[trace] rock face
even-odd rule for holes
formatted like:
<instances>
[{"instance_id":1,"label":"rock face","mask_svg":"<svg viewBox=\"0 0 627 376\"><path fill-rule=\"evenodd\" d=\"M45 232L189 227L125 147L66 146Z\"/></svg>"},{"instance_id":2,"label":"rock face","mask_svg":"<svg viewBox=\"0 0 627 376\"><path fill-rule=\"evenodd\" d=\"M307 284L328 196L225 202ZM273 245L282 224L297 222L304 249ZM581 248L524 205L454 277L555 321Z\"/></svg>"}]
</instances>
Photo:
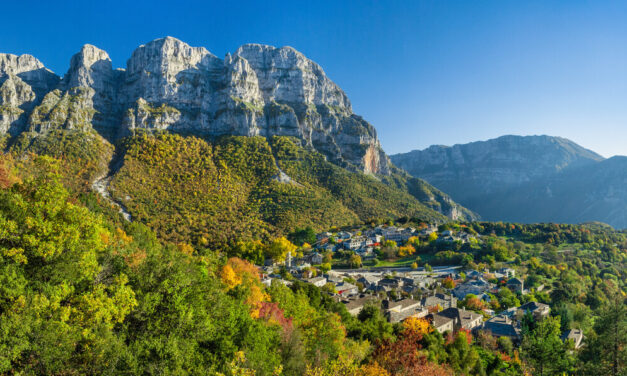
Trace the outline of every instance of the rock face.
<instances>
[{"instance_id":1,"label":"rock face","mask_svg":"<svg viewBox=\"0 0 627 376\"><path fill-rule=\"evenodd\" d=\"M601 221L620 228L627 228L627 191L625 187L627 183L627 157L617 157L607 159L564 138L544 136L505 136L492 140L452 146L432 146L426 149L390 156L393 163L409 172L413 176L422 178L450 195L453 200L478 213L483 219L519 222L558 222L577 223L591 221Z\"/></svg>"},{"instance_id":2,"label":"rock face","mask_svg":"<svg viewBox=\"0 0 627 376\"><path fill-rule=\"evenodd\" d=\"M220 59L202 47L192 47L174 38L169 37L155 40L136 49L128 61L126 70L114 70L108 54L94 46L86 45L71 59L69 71L60 79L31 56L0 55L0 133L15 135L24 130L43 132L53 128L82 129L91 127L109 139L125 136L139 129L155 130L161 129L212 137L224 135L263 136L294 136L304 145L323 153L331 161L347 168L375 174L389 174L389 159L382 150L373 126L352 112L351 104L343 91L327 77L321 67L290 47L278 48L255 44L244 45L233 54Z\"/></svg>"},{"instance_id":3,"label":"rock face","mask_svg":"<svg viewBox=\"0 0 627 376\"><path fill-rule=\"evenodd\" d=\"M50 92L57 86L59 79L55 74L45 68L43 64L31 55L18 56L9 54L0 54L0 134L8 134L13 135L18 134L26 129L28 117L35 106L40 103L46 93Z\"/></svg>"}]
</instances>

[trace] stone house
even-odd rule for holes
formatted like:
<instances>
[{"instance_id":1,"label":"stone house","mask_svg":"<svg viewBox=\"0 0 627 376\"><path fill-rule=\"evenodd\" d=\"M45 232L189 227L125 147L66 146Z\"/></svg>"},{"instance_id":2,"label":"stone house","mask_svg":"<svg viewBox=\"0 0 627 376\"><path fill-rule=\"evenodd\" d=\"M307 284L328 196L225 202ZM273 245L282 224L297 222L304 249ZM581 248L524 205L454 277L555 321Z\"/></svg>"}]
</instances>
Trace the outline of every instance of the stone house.
<instances>
[{"instance_id":1,"label":"stone house","mask_svg":"<svg viewBox=\"0 0 627 376\"><path fill-rule=\"evenodd\" d=\"M521 280L517 278L511 278L507 281L506 285L511 291L522 294L524 290L524 282Z\"/></svg>"},{"instance_id":2,"label":"stone house","mask_svg":"<svg viewBox=\"0 0 627 376\"><path fill-rule=\"evenodd\" d=\"M323 287L327 282L327 278L322 276L318 277L316 277L308 279L305 279L304 282L306 282L318 287Z\"/></svg>"},{"instance_id":3,"label":"stone house","mask_svg":"<svg viewBox=\"0 0 627 376\"><path fill-rule=\"evenodd\" d=\"M431 315L431 324L437 331L441 333L450 332L454 332L454 319L448 317L437 315Z\"/></svg>"},{"instance_id":4,"label":"stone house","mask_svg":"<svg viewBox=\"0 0 627 376\"><path fill-rule=\"evenodd\" d=\"M514 344L518 344L521 338L520 333L520 326L514 321L509 317L505 315L500 315L491 318L487 321L482 324L478 329L483 330L489 332L493 336L498 338L501 337L508 337Z\"/></svg>"},{"instance_id":5,"label":"stone house","mask_svg":"<svg viewBox=\"0 0 627 376\"><path fill-rule=\"evenodd\" d=\"M520 321L525 314L529 312L533 315L536 320L540 321L547 317L550 313L550 307L549 305L537 302L529 302L524 304L517 308L515 314L516 318Z\"/></svg>"},{"instance_id":6,"label":"stone house","mask_svg":"<svg viewBox=\"0 0 627 376\"><path fill-rule=\"evenodd\" d=\"M427 308L431 308L432 309L438 306L443 309L452 308L457 308L457 298L451 295L437 293L432 296L424 297L422 300L422 305Z\"/></svg>"},{"instance_id":7,"label":"stone house","mask_svg":"<svg viewBox=\"0 0 627 376\"><path fill-rule=\"evenodd\" d=\"M428 310L422 306L420 301L409 299L405 299L398 301L393 301L387 300L383 301L383 307L385 311L385 315L390 323L395 323L403 321L410 317L415 317L419 318L427 316Z\"/></svg>"},{"instance_id":8,"label":"stone house","mask_svg":"<svg viewBox=\"0 0 627 376\"><path fill-rule=\"evenodd\" d=\"M574 344L575 349L579 349L583 344L584 337L583 332L581 329L572 329L563 333L562 337L562 341L566 342L568 340L572 340Z\"/></svg>"},{"instance_id":9,"label":"stone house","mask_svg":"<svg viewBox=\"0 0 627 376\"><path fill-rule=\"evenodd\" d=\"M454 330L464 329L468 330L472 330L480 326L483 322L483 316L468 310L456 308L447 308L433 315L435 316L441 316L453 319L454 321Z\"/></svg>"},{"instance_id":10,"label":"stone house","mask_svg":"<svg viewBox=\"0 0 627 376\"><path fill-rule=\"evenodd\" d=\"M368 304L375 304L378 302L377 298L371 295L362 295L354 298L340 300L345 306L347 310L351 315L356 316L360 313L364 306Z\"/></svg>"}]
</instances>

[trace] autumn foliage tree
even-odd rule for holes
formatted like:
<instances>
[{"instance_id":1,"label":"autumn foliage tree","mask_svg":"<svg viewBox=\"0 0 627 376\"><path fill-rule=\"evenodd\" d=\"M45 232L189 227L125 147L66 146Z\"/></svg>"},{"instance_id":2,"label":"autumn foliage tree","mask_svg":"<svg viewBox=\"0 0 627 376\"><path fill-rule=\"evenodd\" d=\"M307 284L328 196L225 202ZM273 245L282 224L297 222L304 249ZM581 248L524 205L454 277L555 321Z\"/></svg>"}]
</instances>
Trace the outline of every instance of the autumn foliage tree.
<instances>
[{"instance_id":1,"label":"autumn foliage tree","mask_svg":"<svg viewBox=\"0 0 627 376\"><path fill-rule=\"evenodd\" d=\"M450 277L447 277L443 279L442 284L445 288L451 289L455 288L456 285L454 280Z\"/></svg>"},{"instance_id":2,"label":"autumn foliage tree","mask_svg":"<svg viewBox=\"0 0 627 376\"><path fill-rule=\"evenodd\" d=\"M409 376L428 375L440 376L453 375L450 369L444 366L428 361L426 352L423 348L422 342L425 331L428 331L428 325L426 328L422 319L413 319L408 323L403 325L403 331L395 340L387 339L380 342L372 353L371 360L371 364L376 364L384 369L391 375L405 375Z\"/></svg>"},{"instance_id":3,"label":"autumn foliage tree","mask_svg":"<svg viewBox=\"0 0 627 376\"><path fill-rule=\"evenodd\" d=\"M403 322L403 327L405 331L408 331L418 333L422 335L433 332L433 328L430 325L429 321L424 318L410 317Z\"/></svg>"},{"instance_id":4,"label":"autumn foliage tree","mask_svg":"<svg viewBox=\"0 0 627 376\"><path fill-rule=\"evenodd\" d=\"M416 249L411 245L410 244L403 246L399 247L398 252L398 256L401 257L406 257L412 255L416 252Z\"/></svg>"},{"instance_id":5,"label":"autumn foliage tree","mask_svg":"<svg viewBox=\"0 0 627 376\"><path fill-rule=\"evenodd\" d=\"M281 262L285 261L287 254L295 252L298 247L284 237L275 238L271 243L267 245L266 250L266 255L272 259L277 262Z\"/></svg>"}]
</instances>

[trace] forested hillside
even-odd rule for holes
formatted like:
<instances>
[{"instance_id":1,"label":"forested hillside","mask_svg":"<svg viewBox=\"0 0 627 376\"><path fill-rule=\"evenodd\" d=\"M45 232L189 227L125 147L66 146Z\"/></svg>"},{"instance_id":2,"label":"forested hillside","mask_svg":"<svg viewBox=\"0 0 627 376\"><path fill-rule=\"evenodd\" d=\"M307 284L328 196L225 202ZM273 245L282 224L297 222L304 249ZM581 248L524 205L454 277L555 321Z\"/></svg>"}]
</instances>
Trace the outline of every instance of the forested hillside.
<instances>
[{"instance_id":1,"label":"forested hillside","mask_svg":"<svg viewBox=\"0 0 627 376\"><path fill-rule=\"evenodd\" d=\"M276 136L272 138L227 136L211 141L193 136L184 136L166 132L157 134L141 132L137 135L121 139L115 147L93 131L54 130L44 134L24 133L8 142L9 153L17 160L28 161L30 153L61 158L63 182L73 194L90 196L106 205L106 200L96 197L91 186L96 179L109 175L110 184L107 188L115 201L124 206L134 220L147 224L164 240L184 242L199 246L234 244L238 239L268 238L277 235L286 234L297 228L309 226L319 230L334 226L341 226L379 218L390 219L405 216L439 222L449 221L445 214L468 219L474 218L474 214L460 207L443 194L422 181L397 172L378 177L349 171L327 161L322 154L300 147L293 138Z\"/></svg>"},{"instance_id":2,"label":"forested hillside","mask_svg":"<svg viewBox=\"0 0 627 376\"><path fill-rule=\"evenodd\" d=\"M552 303L553 317L525 329L521 350L513 349L510 343L473 336L465 331L443 336L422 319L410 319L401 324L389 324L374 305L355 316L319 288L294 280L289 288L282 283L263 286L257 268L243 258L258 257L241 250L253 250L278 259L298 247L281 238L266 242L239 242L235 248L219 251L162 241L147 227L138 222L112 221L83 205L99 205L88 196L76 196L63 187L63 162L45 156L19 161L5 154L0 165L0 357L0 373L44 375L117 375L121 374L266 375L515 375L543 370L543 374L573 373L594 375L619 374L624 371L625 327L625 271L627 235L599 225L573 226L541 225L526 226L498 223L446 224L446 229L465 228L490 238L481 245L455 247L453 251L471 255L468 268L479 268L481 263L509 262L520 271L527 271L529 286L550 285L550 292L525 295L525 299ZM586 347L574 353L559 339L560 327L579 327L586 332ZM423 256L440 251L435 241L417 250ZM500 293L490 305L504 304L517 297ZM305 175L298 177L306 184Z\"/></svg>"}]
</instances>

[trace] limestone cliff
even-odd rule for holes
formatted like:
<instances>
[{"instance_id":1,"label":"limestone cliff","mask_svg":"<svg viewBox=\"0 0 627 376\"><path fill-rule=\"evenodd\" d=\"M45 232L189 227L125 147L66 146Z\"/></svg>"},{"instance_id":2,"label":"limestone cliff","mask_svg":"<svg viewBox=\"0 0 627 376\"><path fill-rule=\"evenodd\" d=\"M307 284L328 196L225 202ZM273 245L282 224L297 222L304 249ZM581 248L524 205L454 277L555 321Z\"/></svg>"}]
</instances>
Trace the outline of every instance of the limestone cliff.
<instances>
[{"instance_id":1,"label":"limestone cliff","mask_svg":"<svg viewBox=\"0 0 627 376\"><path fill-rule=\"evenodd\" d=\"M131 134L137 129L164 130L214 137L225 135L262 136L293 136L303 145L321 152L332 162L352 170L385 175L389 173L389 160L381 148L374 127L353 112L346 94L326 76L321 67L291 47L276 47L249 43L221 60L203 47L192 47L177 39L166 37L142 45L133 52L124 69L114 69L107 52L86 44L71 60L69 69L62 79L46 69L41 62L31 56L0 55L0 133L13 135L25 130L44 132L52 128L75 129L92 128L111 140Z\"/></svg>"}]
</instances>

